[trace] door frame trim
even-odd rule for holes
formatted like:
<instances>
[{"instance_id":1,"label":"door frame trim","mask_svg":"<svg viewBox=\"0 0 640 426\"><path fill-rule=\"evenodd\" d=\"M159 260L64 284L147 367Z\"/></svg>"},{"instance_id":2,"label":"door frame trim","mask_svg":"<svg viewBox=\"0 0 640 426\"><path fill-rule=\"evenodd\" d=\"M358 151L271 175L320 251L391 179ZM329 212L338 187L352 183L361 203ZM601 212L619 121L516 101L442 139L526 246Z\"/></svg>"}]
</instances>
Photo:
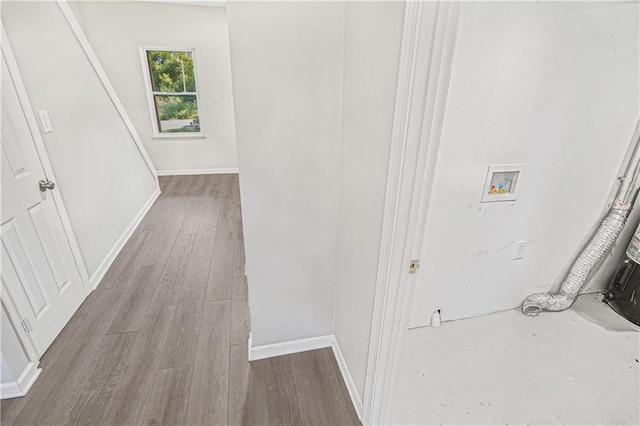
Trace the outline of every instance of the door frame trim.
<instances>
[{"instance_id":1,"label":"door frame trim","mask_svg":"<svg viewBox=\"0 0 640 426\"><path fill-rule=\"evenodd\" d=\"M14 85L19 101L35 146L38 157L46 178L57 183L57 180L50 161L47 152L30 100L8 37L4 25L0 23L2 35L2 41L1 52ZM64 232L82 281L82 285L88 295L91 291L88 271L80 250L79 245L63 200L58 188L56 188L50 191L55 207L61 220Z\"/></svg>"},{"instance_id":2,"label":"door frame trim","mask_svg":"<svg viewBox=\"0 0 640 426\"><path fill-rule=\"evenodd\" d=\"M460 1L406 2L396 94L381 238L364 393L363 424L390 424L390 410L394 395L394 385L400 359L402 340L406 330L410 305L409 298L416 274L409 275L409 264L420 250L429 203L442 130L457 31Z\"/></svg>"}]
</instances>

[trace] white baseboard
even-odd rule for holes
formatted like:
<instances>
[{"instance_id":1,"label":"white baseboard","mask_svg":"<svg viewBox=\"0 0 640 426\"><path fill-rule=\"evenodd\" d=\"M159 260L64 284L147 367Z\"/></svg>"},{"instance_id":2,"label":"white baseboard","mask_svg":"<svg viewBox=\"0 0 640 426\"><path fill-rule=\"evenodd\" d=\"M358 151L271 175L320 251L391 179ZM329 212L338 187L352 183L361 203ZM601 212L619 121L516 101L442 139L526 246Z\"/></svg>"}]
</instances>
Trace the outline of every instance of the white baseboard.
<instances>
[{"instance_id":1,"label":"white baseboard","mask_svg":"<svg viewBox=\"0 0 640 426\"><path fill-rule=\"evenodd\" d=\"M157 175L161 176L191 175L212 174L233 174L238 173L238 168L207 168L205 169L188 169L166 170L157 170Z\"/></svg>"},{"instance_id":2,"label":"white baseboard","mask_svg":"<svg viewBox=\"0 0 640 426\"><path fill-rule=\"evenodd\" d=\"M254 361L279 356L331 347L332 349L358 418L362 420L362 401L336 339L334 335L327 335L316 337L296 340L261 346L252 346L252 336L250 333L248 345L249 350L248 357L249 361Z\"/></svg>"},{"instance_id":3,"label":"white baseboard","mask_svg":"<svg viewBox=\"0 0 640 426\"><path fill-rule=\"evenodd\" d=\"M363 406L361 398L349 370L336 339L334 338L332 346L331 346L338 365L353 405L359 420L362 421L362 408Z\"/></svg>"},{"instance_id":4,"label":"white baseboard","mask_svg":"<svg viewBox=\"0 0 640 426\"><path fill-rule=\"evenodd\" d=\"M268 358L296 353L324 348L331 347L335 339L333 335L328 335L284 342L261 346L252 346L252 340L250 334L249 343L249 361L253 361Z\"/></svg>"},{"instance_id":5,"label":"white baseboard","mask_svg":"<svg viewBox=\"0 0 640 426\"><path fill-rule=\"evenodd\" d=\"M93 291L98 285L115 259L131 236L144 217L160 194L160 189L157 188L130 224L125 230L121 236L116 242L103 261L96 270L90 277L90 287Z\"/></svg>"},{"instance_id":6,"label":"white baseboard","mask_svg":"<svg viewBox=\"0 0 640 426\"><path fill-rule=\"evenodd\" d=\"M18 385L17 380L12 382L4 383L0 384L0 399L7 399L21 397L25 395Z\"/></svg>"},{"instance_id":7,"label":"white baseboard","mask_svg":"<svg viewBox=\"0 0 640 426\"><path fill-rule=\"evenodd\" d=\"M0 399L7 399L25 396L35 382L42 370L42 369L37 368L37 362L30 362L23 370L19 377L16 381L0 384Z\"/></svg>"},{"instance_id":8,"label":"white baseboard","mask_svg":"<svg viewBox=\"0 0 640 426\"><path fill-rule=\"evenodd\" d=\"M26 395L40 374L43 369L37 368L38 362L30 362L25 368L18 379L18 384L24 393Z\"/></svg>"}]
</instances>

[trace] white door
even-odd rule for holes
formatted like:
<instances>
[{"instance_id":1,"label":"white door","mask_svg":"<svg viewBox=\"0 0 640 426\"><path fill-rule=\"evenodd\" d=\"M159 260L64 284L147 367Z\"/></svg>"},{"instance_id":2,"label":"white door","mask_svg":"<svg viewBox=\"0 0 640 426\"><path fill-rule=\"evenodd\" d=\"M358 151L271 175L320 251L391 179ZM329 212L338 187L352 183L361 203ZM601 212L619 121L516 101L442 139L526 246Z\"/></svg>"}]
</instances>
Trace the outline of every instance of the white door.
<instances>
[{"instance_id":1,"label":"white door","mask_svg":"<svg viewBox=\"0 0 640 426\"><path fill-rule=\"evenodd\" d=\"M11 297L21 318L38 355L42 355L75 312L86 296L86 292L64 231L61 220L49 190L42 192L39 187L39 180L47 180L13 82L3 57L2 62L1 107L1 187L0 233L1 241L1 274L3 292L2 297Z\"/></svg>"}]
</instances>

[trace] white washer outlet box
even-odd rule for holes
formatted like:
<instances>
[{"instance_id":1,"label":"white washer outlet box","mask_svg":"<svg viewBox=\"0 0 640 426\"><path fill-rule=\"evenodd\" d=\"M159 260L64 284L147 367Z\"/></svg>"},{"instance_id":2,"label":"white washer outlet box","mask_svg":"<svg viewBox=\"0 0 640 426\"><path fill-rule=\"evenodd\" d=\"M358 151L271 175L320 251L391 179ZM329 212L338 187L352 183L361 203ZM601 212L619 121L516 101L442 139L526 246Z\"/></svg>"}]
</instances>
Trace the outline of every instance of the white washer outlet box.
<instances>
[{"instance_id":1,"label":"white washer outlet box","mask_svg":"<svg viewBox=\"0 0 640 426\"><path fill-rule=\"evenodd\" d=\"M481 201L482 203L502 201L516 201L520 183L524 164L505 164L503 165L489 165Z\"/></svg>"}]
</instances>

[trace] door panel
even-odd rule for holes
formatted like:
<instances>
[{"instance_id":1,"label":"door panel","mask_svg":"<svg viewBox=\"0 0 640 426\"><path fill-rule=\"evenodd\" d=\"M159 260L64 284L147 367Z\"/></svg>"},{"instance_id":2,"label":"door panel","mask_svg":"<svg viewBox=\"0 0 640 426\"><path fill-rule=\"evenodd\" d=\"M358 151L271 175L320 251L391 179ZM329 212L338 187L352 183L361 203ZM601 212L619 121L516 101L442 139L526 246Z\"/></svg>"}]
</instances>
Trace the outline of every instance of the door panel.
<instances>
[{"instance_id":1,"label":"door panel","mask_svg":"<svg viewBox=\"0 0 640 426\"><path fill-rule=\"evenodd\" d=\"M46 218L42 206L42 202L28 209L29 214L33 228L34 228L39 241L43 249L49 268L60 294L63 292L70 283L60 255L55 245L52 233Z\"/></svg>"},{"instance_id":2,"label":"door panel","mask_svg":"<svg viewBox=\"0 0 640 426\"><path fill-rule=\"evenodd\" d=\"M30 328L29 337L39 355L43 354L85 298L86 293L58 213L50 193L39 191L38 180L46 180L33 139L12 80L3 58L2 63L1 111L2 118L0 135L1 149L1 197L2 205L0 223L1 256L0 275L20 315Z\"/></svg>"},{"instance_id":3,"label":"door panel","mask_svg":"<svg viewBox=\"0 0 640 426\"><path fill-rule=\"evenodd\" d=\"M2 276L5 277L5 270L9 269L13 271L13 277L17 278L17 282L24 291L34 316L38 319L42 316L49 306L42 283L38 276L33 265L32 259L27 252L15 218L12 218L1 226L0 230L1 234L2 246L8 257L8 262L5 260L2 265Z\"/></svg>"}]
</instances>

